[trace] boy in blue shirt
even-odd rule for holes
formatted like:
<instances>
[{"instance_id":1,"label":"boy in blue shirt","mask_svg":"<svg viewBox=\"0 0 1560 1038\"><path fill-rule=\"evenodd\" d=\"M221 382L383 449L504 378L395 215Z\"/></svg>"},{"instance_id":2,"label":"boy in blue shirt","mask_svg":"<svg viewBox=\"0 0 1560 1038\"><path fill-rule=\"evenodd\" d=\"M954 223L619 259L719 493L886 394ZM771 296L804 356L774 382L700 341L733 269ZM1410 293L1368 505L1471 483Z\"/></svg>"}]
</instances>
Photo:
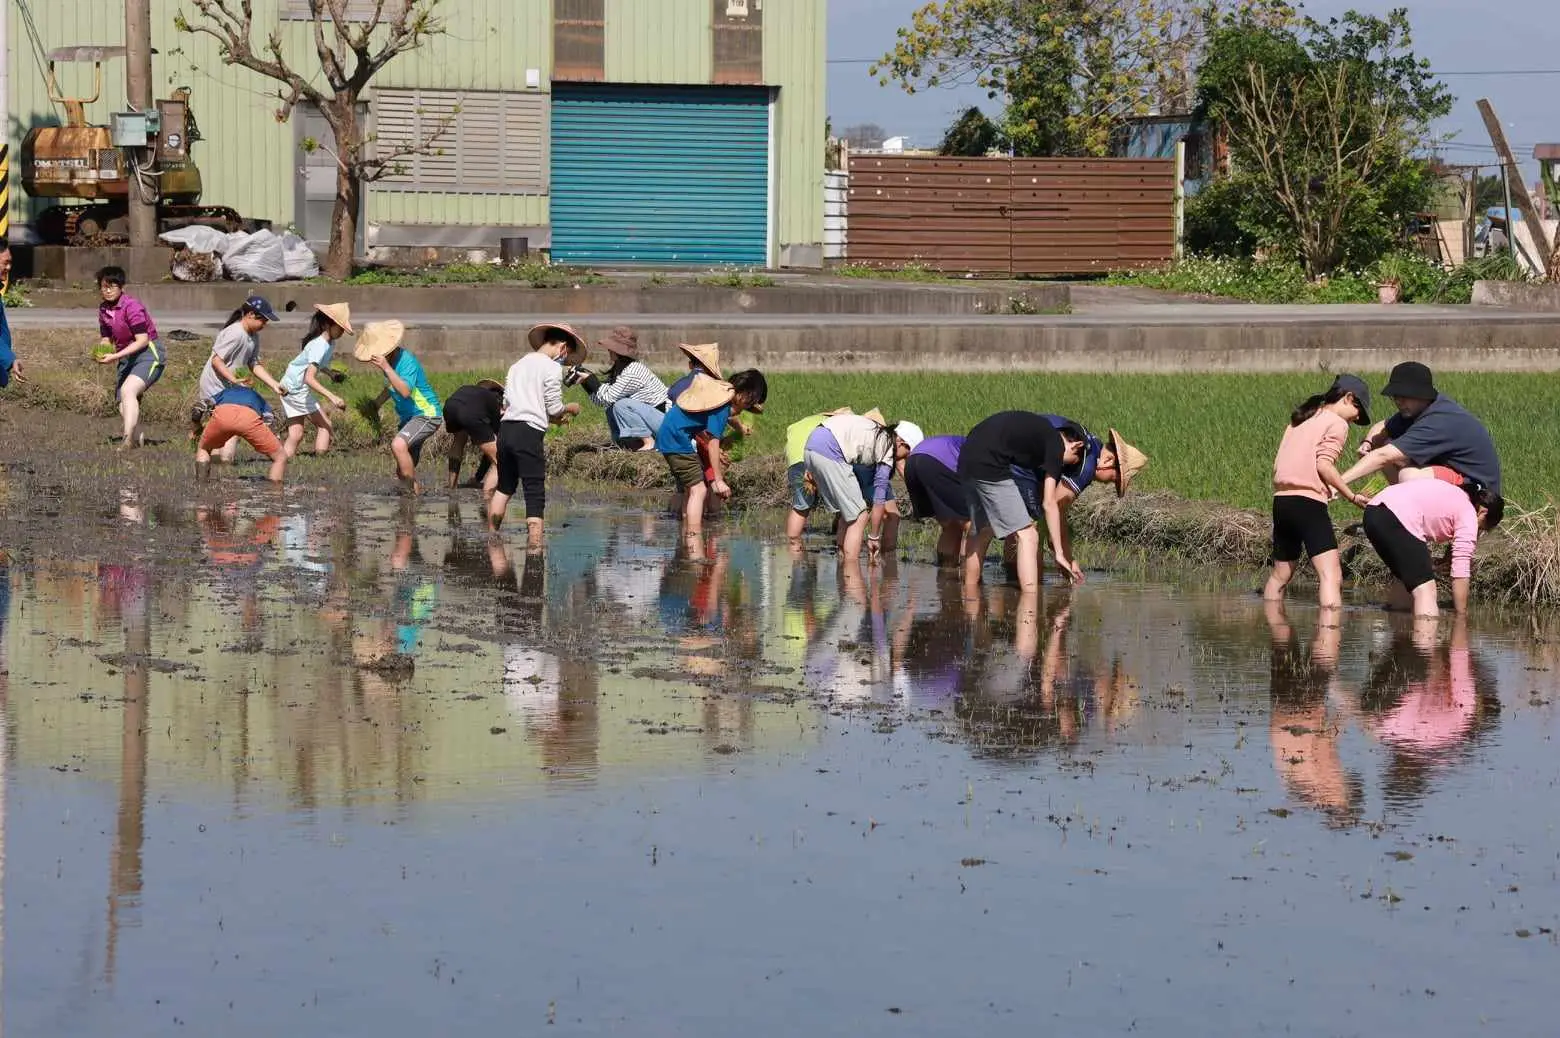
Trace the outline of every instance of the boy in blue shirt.
<instances>
[{"instance_id":1,"label":"boy in blue shirt","mask_svg":"<svg viewBox=\"0 0 1560 1038\"><path fill-rule=\"evenodd\" d=\"M730 498L732 489L725 483L721 440L730 419L746 410L761 414L767 395L767 383L760 371L749 370L736 373L729 383L699 373L668 410L655 440L657 450L665 457L677 490L686 493L683 516L685 534L701 534L705 508L710 492L724 500Z\"/></svg>"},{"instance_id":2,"label":"boy in blue shirt","mask_svg":"<svg viewBox=\"0 0 1560 1038\"><path fill-rule=\"evenodd\" d=\"M230 385L212 399L213 412L202 433L196 456L197 477L201 480L209 478L212 454L220 450L236 437L243 439L258 452L272 460L267 479L274 483L282 483L287 460L283 444L268 424L272 417L272 409L261 395L248 386Z\"/></svg>"},{"instance_id":3,"label":"boy in blue shirt","mask_svg":"<svg viewBox=\"0 0 1560 1038\"><path fill-rule=\"evenodd\" d=\"M358 339L354 353L356 358L379 369L386 379L386 389L372 402L375 412L388 400L393 401L400 427L391 445L398 478L404 491L418 495L423 491L415 478L415 470L424 444L443 427L442 406L417 357L400 345L404 332L403 323L394 320L368 323Z\"/></svg>"}]
</instances>

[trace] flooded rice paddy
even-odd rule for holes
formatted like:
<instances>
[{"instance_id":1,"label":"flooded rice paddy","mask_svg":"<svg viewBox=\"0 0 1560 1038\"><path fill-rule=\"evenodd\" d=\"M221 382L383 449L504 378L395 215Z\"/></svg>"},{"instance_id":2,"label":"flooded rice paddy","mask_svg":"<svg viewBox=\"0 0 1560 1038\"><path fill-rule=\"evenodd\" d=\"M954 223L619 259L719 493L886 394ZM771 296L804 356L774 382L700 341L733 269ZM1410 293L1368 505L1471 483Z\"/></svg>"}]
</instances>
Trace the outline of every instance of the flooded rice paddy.
<instances>
[{"instance_id":1,"label":"flooded rice paddy","mask_svg":"<svg viewBox=\"0 0 1560 1038\"><path fill-rule=\"evenodd\" d=\"M1329 629L1303 604L1282 615L1227 587L1105 576L1028 601L1001 587L970 603L930 567L903 563L863 573L755 536L725 535L690 555L666 519L562 506L542 557L480 532L475 496L404 503L348 491L271 493L233 480L204 496L130 489L66 501L12 473L0 530L15 559L0 574L3 1027L9 1035L858 1034L1552 1034L1560 916L1555 643L1490 618L1424 627L1359 606Z\"/></svg>"}]
</instances>

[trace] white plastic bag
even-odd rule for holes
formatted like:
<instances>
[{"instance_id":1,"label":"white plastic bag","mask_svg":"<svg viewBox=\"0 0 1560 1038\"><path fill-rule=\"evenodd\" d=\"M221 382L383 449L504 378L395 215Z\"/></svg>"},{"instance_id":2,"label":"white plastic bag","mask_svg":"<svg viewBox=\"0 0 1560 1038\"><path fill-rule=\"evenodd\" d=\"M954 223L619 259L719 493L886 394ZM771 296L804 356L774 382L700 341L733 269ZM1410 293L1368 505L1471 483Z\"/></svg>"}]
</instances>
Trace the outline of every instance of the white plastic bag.
<instances>
[{"instance_id":1,"label":"white plastic bag","mask_svg":"<svg viewBox=\"0 0 1560 1038\"><path fill-rule=\"evenodd\" d=\"M317 257L305 241L295 234L285 233L281 238L284 254L284 263L287 279L306 279L317 277L320 272Z\"/></svg>"},{"instance_id":2,"label":"white plastic bag","mask_svg":"<svg viewBox=\"0 0 1560 1038\"><path fill-rule=\"evenodd\" d=\"M230 279L257 282L274 282L283 280L287 275L284 250L282 239L269 230L262 230L250 235L244 240L230 246L223 258L224 267Z\"/></svg>"},{"instance_id":3,"label":"white plastic bag","mask_svg":"<svg viewBox=\"0 0 1560 1038\"><path fill-rule=\"evenodd\" d=\"M194 225L162 233L158 236L164 242L183 247L194 253L208 253L222 255L227 246L228 234L208 226Z\"/></svg>"}]
</instances>

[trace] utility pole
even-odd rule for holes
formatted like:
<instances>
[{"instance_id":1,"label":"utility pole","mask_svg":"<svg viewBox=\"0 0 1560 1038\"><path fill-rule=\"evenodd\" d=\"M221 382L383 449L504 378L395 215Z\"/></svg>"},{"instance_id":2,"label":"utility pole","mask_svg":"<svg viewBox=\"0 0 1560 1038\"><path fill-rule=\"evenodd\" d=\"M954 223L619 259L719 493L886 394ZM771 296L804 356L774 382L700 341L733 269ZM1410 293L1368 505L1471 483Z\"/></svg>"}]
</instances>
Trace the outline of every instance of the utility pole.
<instances>
[{"instance_id":1,"label":"utility pole","mask_svg":"<svg viewBox=\"0 0 1560 1038\"><path fill-rule=\"evenodd\" d=\"M1503 128L1490 102L1486 99L1479 99L1477 105L1493 145L1502 164L1507 196L1507 230L1513 250L1519 246L1515 223L1511 217L1511 196L1515 194L1524 222L1533 240L1538 255L1535 259L1540 276L1547 274L1551 243L1525 186L1520 169L1506 139Z\"/></svg>"},{"instance_id":2,"label":"utility pole","mask_svg":"<svg viewBox=\"0 0 1560 1038\"><path fill-rule=\"evenodd\" d=\"M134 111L152 113L152 53L150 0L126 0L126 91L128 104ZM149 149L144 146L126 153L129 164L128 208L130 243L133 248L149 248L156 244L156 204L153 195L156 183L154 178L148 182L136 167L148 161Z\"/></svg>"}]
</instances>

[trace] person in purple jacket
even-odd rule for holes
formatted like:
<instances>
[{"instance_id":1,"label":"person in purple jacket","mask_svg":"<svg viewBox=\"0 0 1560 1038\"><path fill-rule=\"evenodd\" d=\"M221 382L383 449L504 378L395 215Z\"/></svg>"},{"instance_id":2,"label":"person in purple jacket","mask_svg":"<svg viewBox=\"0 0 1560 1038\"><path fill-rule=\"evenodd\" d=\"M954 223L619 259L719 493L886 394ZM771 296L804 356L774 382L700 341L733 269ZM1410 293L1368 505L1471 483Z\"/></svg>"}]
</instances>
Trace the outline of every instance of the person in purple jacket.
<instances>
[{"instance_id":1,"label":"person in purple jacket","mask_svg":"<svg viewBox=\"0 0 1560 1038\"><path fill-rule=\"evenodd\" d=\"M963 544L969 521L969 506L965 492L957 474L960 453L965 437L953 435L926 437L912 451L904 463L903 474L914 517L918 519L934 519L941 528L935 551L938 566L956 567L963 554Z\"/></svg>"},{"instance_id":2,"label":"person in purple jacket","mask_svg":"<svg viewBox=\"0 0 1560 1038\"><path fill-rule=\"evenodd\" d=\"M118 363L116 393L123 424L122 450L144 445L144 434L140 428L141 397L160 379L166 368L165 357L155 324L144 305L137 299L125 293L126 272L118 266L106 266L97 273L97 281L102 301L99 312L101 342L95 359L101 364Z\"/></svg>"}]
</instances>

